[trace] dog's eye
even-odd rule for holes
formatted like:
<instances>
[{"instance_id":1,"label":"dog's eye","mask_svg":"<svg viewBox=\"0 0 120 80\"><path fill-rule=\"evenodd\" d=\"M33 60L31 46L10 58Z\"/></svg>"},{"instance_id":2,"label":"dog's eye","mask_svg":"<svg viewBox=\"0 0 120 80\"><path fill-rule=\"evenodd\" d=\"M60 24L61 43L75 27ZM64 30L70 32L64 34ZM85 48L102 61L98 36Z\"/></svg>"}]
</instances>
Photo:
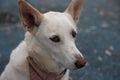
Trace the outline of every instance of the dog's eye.
<instances>
[{"instance_id":1,"label":"dog's eye","mask_svg":"<svg viewBox=\"0 0 120 80\"><path fill-rule=\"evenodd\" d=\"M52 40L50 41L56 42L60 42L60 37L56 35L54 35L48 39Z\"/></svg>"},{"instance_id":2,"label":"dog's eye","mask_svg":"<svg viewBox=\"0 0 120 80\"><path fill-rule=\"evenodd\" d=\"M71 33L73 38L75 38L77 33L76 33L73 29Z\"/></svg>"}]
</instances>

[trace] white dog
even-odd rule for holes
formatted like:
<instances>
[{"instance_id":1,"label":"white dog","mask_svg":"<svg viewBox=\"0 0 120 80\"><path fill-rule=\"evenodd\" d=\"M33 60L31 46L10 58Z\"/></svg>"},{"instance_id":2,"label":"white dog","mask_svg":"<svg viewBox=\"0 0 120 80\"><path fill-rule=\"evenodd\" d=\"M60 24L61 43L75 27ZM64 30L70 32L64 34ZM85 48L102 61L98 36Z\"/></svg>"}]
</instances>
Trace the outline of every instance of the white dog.
<instances>
[{"instance_id":1,"label":"white dog","mask_svg":"<svg viewBox=\"0 0 120 80\"><path fill-rule=\"evenodd\" d=\"M53 12L51 11L44 14L41 13L36 9L30 5L30 4L23 0L19 0L18 6L19 8L20 17L23 24L23 26L26 30L27 31L25 37L25 39L21 42L17 48L13 50L11 56L10 55L10 60L8 64L2 74L0 78L0 80L69 80L69 70L73 70L78 69L86 65L86 61L83 57L80 51L76 48L75 41L76 36L77 32L77 26L76 28L77 23L78 23L82 8L82 0L72 0L65 11L65 12L62 13L58 12Z\"/></svg>"}]
</instances>

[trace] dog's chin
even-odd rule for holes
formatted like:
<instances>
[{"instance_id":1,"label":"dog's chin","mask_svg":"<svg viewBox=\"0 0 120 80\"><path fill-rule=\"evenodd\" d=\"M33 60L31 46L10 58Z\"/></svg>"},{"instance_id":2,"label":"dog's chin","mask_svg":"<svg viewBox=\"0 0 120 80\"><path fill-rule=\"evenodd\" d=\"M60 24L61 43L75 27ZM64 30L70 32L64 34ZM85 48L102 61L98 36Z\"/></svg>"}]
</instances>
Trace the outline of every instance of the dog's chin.
<instances>
[{"instance_id":1,"label":"dog's chin","mask_svg":"<svg viewBox=\"0 0 120 80\"><path fill-rule=\"evenodd\" d=\"M73 70L77 70L77 68L76 67L72 65L73 66L64 66L65 69Z\"/></svg>"},{"instance_id":2,"label":"dog's chin","mask_svg":"<svg viewBox=\"0 0 120 80\"><path fill-rule=\"evenodd\" d=\"M69 68L69 70L73 71L82 69L80 68L75 68L77 67L73 68Z\"/></svg>"},{"instance_id":3,"label":"dog's chin","mask_svg":"<svg viewBox=\"0 0 120 80\"><path fill-rule=\"evenodd\" d=\"M77 68L76 66L72 66L70 67L71 66L65 68L68 69L72 71L82 69L84 67L81 67Z\"/></svg>"}]
</instances>

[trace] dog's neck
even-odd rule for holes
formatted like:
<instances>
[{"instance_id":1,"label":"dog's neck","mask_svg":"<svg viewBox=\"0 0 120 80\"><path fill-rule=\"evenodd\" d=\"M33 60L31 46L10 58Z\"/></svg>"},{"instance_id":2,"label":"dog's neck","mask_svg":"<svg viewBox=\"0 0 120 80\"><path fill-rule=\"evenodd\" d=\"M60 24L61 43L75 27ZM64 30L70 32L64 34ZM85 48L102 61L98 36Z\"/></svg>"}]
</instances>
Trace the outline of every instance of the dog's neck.
<instances>
[{"instance_id":1,"label":"dog's neck","mask_svg":"<svg viewBox=\"0 0 120 80\"><path fill-rule=\"evenodd\" d=\"M66 68L60 67L62 66L58 64L54 61L48 56L43 53L39 54L37 52L33 51L34 52L30 52L29 55L30 56L32 57L36 64L37 62L38 66L41 66L41 68L49 72L56 73L60 73ZM44 54L44 55L43 56L43 54Z\"/></svg>"},{"instance_id":2,"label":"dog's neck","mask_svg":"<svg viewBox=\"0 0 120 80\"><path fill-rule=\"evenodd\" d=\"M28 47L28 55L32 57L36 64L37 62L38 66L42 66L40 67L49 72L55 73L59 73L58 74L60 73L64 70L66 69L60 65L61 64L56 63L56 61L51 58L50 55L47 54L45 50L44 52L43 48L42 50L40 46L42 45L38 45L40 44L35 42L37 41L32 42L32 38L33 39L31 35L28 33L27 34L27 35L25 39L26 41L27 39L26 43Z\"/></svg>"},{"instance_id":3,"label":"dog's neck","mask_svg":"<svg viewBox=\"0 0 120 80\"><path fill-rule=\"evenodd\" d=\"M50 73L42 69L41 68L41 67L37 65L34 61L32 57L28 56L27 59L29 66L29 70L30 80L61 80L64 75L65 75L66 71L66 69L62 72L60 74Z\"/></svg>"}]
</instances>

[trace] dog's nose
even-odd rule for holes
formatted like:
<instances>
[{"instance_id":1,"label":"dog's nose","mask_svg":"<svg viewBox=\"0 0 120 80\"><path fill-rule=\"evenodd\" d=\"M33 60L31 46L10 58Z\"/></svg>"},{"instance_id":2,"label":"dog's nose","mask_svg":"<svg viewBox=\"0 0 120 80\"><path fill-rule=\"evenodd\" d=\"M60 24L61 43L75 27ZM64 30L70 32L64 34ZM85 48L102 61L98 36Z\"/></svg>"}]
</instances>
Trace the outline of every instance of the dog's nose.
<instances>
[{"instance_id":1,"label":"dog's nose","mask_svg":"<svg viewBox=\"0 0 120 80\"><path fill-rule=\"evenodd\" d=\"M77 59L75 63L76 68L81 68L85 66L87 62L83 57L77 55L76 57Z\"/></svg>"}]
</instances>

